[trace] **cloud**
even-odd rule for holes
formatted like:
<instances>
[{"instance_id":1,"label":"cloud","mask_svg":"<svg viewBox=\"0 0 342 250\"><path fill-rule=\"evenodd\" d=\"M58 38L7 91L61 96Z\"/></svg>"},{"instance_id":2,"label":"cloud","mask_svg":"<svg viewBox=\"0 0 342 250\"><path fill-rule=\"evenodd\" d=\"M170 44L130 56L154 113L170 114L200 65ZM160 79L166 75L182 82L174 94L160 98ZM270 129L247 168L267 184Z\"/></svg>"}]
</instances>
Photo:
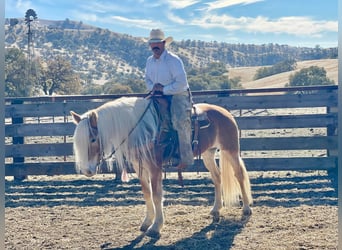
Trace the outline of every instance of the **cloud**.
<instances>
[{"instance_id":1,"label":"cloud","mask_svg":"<svg viewBox=\"0 0 342 250\"><path fill-rule=\"evenodd\" d=\"M112 16L111 15L110 20L116 21L114 22L119 22L128 26L143 27L151 27L155 25L155 21L153 21L149 19L132 19L121 16Z\"/></svg>"},{"instance_id":2,"label":"cloud","mask_svg":"<svg viewBox=\"0 0 342 250\"><path fill-rule=\"evenodd\" d=\"M31 1L23 0L7 0L6 3L6 7L5 5L6 12L16 12L21 13L22 11L24 17L26 10L31 9L35 9Z\"/></svg>"},{"instance_id":3,"label":"cloud","mask_svg":"<svg viewBox=\"0 0 342 250\"><path fill-rule=\"evenodd\" d=\"M79 7L81 9L84 11L88 11L94 13L102 13L102 14L106 13L115 12L115 13L120 12L128 12L132 9L126 5L113 3L113 2L108 3L101 1L90 1L92 2L88 2L80 4Z\"/></svg>"},{"instance_id":4,"label":"cloud","mask_svg":"<svg viewBox=\"0 0 342 250\"><path fill-rule=\"evenodd\" d=\"M77 17L84 22L94 23L98 24L101 23L105 26L109 26L108 25L113 27L118 26L130 28L136 28L145 30L149 30L157 26L158 27L163 27L163 24L157 21L156 21L149 19L136 19L128 18L123 16L115 15L108 16L93 14L87 14L80 12L81 13L77 13Z\"/></svg>"},{"instance_id":5,"label":"cloud","mask_svg":"<svg viewBox=\"0 0 342 250\"><path fill-rule=\"evenodd\" d=\"M336 21L314 20L308 17L296 17L298 16L281 17L277 19L271 19L267 17L259 16L255 18L241 16L237 18L227 15L208 15L200 19L196 19L191 22L192 25L198 26L204 28L221 28L230 31L239 31L249 33L267 33L286 34L298 36L309 36L316 37L320 36L325 32L337 32L338 28L338 22Z\"/></svg>"},{"instance_id":6,"label":"cloud","mask_svg":"<svg viewBox=\"0 0 342 250\"><path fill-rule=\"evenodd\" d=\"M13 1L15 2L15 6L17 9L21 9L30 8L31 5L32 7L32 5L31 1L19 0L17 1Z\"/></svg>"},{"instance_id":7,"label":"cloud","mask_svg":"<svg viewBox=\"0 0 342 250\"><path fill-rule=\"evenodd\" d=\"M156 27L164 28L162 27L166 26L162 23L161 22L149 19L134 19L121 16L112 16L110 17L105 19L101 19L101 21L106 22L112 25L116 25L119 24L125 27L134 28L139 28L145 30L150 30Z\"/></svg>"},{"instance_id":8,"label":"cloud","mask_svg":"<svg viewBox=\"0 0 342 250\"><path fill-rule=\"evenodd\" d=\"M236 5L245 5L252 4L258 2L263 1L265 0L228 0L230 1L224 0L218 0L213 2L207 3L208 7L207 10L210 11L215 9L219 9L228 7Z\"/></svg>"},{"instance_id":9,"label":"cloud","mask_svg":"<svg viewBox=\"0 0 342 250\"><path fill-rule=\"evenodd\" d=\"M95 22L99 21L100 18L96 14L88 13L87 14L83 12L73 11L71 12L73 16L74 21L75 20L83 20L81 21L86 23L89 22Z\"/></svg>"},{"instance_id":10,"label":"cloud","mask_svg":"<svg viewBox=\"0 0 342 250\"><path fill-rule=\"evenodd\" d=\"M288 17L282 17L274 21L264 18L257 18L253 23L249 25L249 30L258 30L259 32L263 32L263 28L265 28L266 32L285 33L294 35L299 36L307 36L305 35L314 36L321 36L322 33L327 32L337 32L338 28L338 22L321 20L314 20L310 18L306 17L300 17L290 16Z\"/></svg>"},{"instance_id":11,"label":"cloud","mask_svg":"<svg viewBox=\"0 0 342 250\"><path fill-rule=\"evenodd\" d=\"M171 12L169 12L166 14L168 19L172 22L174 23L183 25L184 24L187 22L186 20L180 17L175 15Z\"/></svg>"},{"instance_id":12,"label":"cloud","mask_svg":"<svg viewBox=\"0 0 342 250\"><path fill-rule=\"evenodd\" d=\"M167 0L167 5L172 9L181 9L186 8L195 4L201 1L197 0Z\"/></svg>"}]
</instances>

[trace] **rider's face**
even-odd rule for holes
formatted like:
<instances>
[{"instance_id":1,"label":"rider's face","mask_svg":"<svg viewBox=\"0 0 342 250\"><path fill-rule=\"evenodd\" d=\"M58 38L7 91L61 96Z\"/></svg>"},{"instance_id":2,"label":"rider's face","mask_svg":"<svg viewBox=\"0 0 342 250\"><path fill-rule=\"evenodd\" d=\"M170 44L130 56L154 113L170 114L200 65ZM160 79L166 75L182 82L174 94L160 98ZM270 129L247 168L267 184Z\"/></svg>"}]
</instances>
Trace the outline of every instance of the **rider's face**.
<instances>
[{"instance_id":1,"label":"rider's face","mask_svg":"<svg viewBox=\"0 0 342 250\"><path fill-rule=\"evenodd\" d=\"M160 57L164 50L165 46L165 41L161 42L153 43L150 43L150 47L154 55L154 57L158 59Z\"/></svg>"}]
</instances>

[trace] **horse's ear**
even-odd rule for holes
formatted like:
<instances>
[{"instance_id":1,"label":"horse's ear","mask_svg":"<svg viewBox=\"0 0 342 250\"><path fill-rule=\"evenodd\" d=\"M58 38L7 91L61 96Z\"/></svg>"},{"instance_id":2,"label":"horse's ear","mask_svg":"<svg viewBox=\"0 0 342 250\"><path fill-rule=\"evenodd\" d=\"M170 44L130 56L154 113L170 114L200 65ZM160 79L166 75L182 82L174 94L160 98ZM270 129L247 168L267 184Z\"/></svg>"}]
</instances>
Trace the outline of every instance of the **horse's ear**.
<instances>
[{"instance_id":1,"label":"horse's ear","mask_svg":"<svg viewBox=\"0 0 342 250\"><path fill-rule=\"evenodd\" d=\"M90 111L88 116L89 118L90 124L92 128L97 128L97 113L94 111Z\"/></svg>"},{"instance_id":2,"label":"horse's ear","mask_svg":"<svg viewBox=\"0 0 342 250\"><path fill-rule=\"evenodd\" d=\"M72 111L70 111L70 113L73 118L74 123L77 124L80 122L81 118L82 117L78 114Z\"/></svg>"}]
</instances>

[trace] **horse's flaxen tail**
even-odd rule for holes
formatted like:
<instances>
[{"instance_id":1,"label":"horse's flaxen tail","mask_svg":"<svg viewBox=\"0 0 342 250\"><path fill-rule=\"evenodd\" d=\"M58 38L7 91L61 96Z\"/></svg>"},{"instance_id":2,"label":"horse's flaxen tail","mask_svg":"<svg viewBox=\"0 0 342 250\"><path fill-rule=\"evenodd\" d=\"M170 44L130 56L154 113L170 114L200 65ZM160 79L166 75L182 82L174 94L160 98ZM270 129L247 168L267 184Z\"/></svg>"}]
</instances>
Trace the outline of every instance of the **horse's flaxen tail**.
<instances>
[{"instance_id":1,"label":"horse's flaxen tail","mask_svg":"<svg viewBox=\"0 0 342 250\"><path fill-rule=\"evenodd\" d=\"M239 204L240 195L245 205L249 205L252 204L252 199L250 183L249 177L244 163L238 152L232 152L228 150L221 149L220 154L221 181L223 202L226 207L230 207Z\"/></svg>"}]
</instances>

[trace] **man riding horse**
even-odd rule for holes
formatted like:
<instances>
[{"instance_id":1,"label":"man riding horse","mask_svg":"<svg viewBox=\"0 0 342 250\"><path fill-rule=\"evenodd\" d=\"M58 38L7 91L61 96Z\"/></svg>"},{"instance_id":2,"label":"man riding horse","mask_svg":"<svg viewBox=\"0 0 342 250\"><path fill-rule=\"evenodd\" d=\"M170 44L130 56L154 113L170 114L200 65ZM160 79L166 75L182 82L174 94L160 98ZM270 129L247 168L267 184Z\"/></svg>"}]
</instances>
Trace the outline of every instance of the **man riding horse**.
<instances>
[{"instance_id":1,"label":"man riding horse","mask_svg":"<svg viewBox=\"0 0 342 250\"><path fill-rule=\"evenodd\" d=\"M173 41L172 37L165 38L164 32L159 29L151 29L149 40L149 45L153 53L147 60L146 64L145 79L147 88L153 96L156 93L161 93L170 99L170 112L173 129L177 131L179 145L180 161L178 168L184 168L194 163L191 141L191 115L192 101L186 74L182 60L176 55L168 51L165 47Z\"/></svg>"}]
</instances>

